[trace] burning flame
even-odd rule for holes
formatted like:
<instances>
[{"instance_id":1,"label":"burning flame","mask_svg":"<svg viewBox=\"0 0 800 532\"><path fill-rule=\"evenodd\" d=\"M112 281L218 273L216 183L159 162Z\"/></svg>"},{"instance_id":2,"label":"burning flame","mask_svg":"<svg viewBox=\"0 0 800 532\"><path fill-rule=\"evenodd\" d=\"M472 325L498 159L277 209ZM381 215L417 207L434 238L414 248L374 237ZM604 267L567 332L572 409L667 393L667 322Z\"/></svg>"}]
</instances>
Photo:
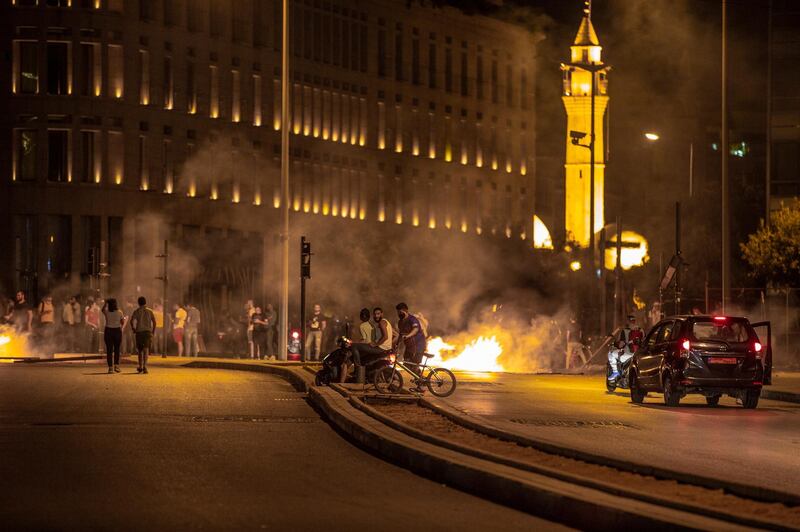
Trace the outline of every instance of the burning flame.
<instances>
[{"instance_id":1,"label":"burning flame","mask_svg":"<svg viewBox=\"0 0 800 532\"><path fill-rule=\"evenodd\" d=\"M13 358L18 358L25 357L27 352L27 344L25 336L18 335L8 328L4 328L0 329L0 362L7 361Z\"/></svg>"},{"instance_id":2,"label":"burning flame","mask_svg":"<svg viewBox=\"0 0 800 532\"><path fill-rule=\"evenodd\" d=\"M455 345L446 342L440 337L430 338L427 348L427 352L443 359L437 365L450 369L467 371L490 372L502 372L506 371L503 365L498 362L498 358L503 353L503 348L495 336L486 337L480 336L461 348L457 355L445 357L444 353L453 353L457 350Z\"/></svg>"}]
</instances>

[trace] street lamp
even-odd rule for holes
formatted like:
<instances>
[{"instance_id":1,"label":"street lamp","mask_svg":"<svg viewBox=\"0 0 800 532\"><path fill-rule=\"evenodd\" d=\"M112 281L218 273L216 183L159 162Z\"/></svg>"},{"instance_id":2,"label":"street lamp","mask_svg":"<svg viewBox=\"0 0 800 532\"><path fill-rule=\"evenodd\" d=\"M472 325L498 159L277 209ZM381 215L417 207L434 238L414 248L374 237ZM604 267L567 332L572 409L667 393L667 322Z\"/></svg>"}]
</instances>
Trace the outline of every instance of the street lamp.
<instances>
[{"instance_id":1,"label":"street lamp","mask_svg":"<svg viewBox=\"0 0 800 532\"><path fill-rule=\"evenodd\" d=\"M658 133L652 132L645 132L644 135L647 140L652 141L656 141L660 139L660 137Z\"/></svg>"}]
</instances>

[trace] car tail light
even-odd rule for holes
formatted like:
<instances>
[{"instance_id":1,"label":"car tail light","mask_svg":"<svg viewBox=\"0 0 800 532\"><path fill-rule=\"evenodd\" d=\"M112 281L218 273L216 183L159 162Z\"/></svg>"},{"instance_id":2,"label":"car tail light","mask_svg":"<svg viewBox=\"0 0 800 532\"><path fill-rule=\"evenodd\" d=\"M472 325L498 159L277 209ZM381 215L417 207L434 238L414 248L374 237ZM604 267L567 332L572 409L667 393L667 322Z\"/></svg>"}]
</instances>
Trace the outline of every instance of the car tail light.
<instances>
[{"instance_id":1,"label":"car tail light","mask_svg":"<svg viewBox=\"0 0 800 532\"><path fill-rule=\"evenodd\" d=\"M299 332L297 331L293 331L291 335L293 339L298 339L299 337Z\"/></svg>"},{"instance_id":2,"label":"car tail light","mask_svg":"<svg viewBox=\"0 0 800 532\"><path fill-rule=\"evenodd\" d=\"M727 319L727 317L723 316L715 316L712 318L716 321L726 321Z\"/></svg>"},{"instance_id":3,"label":"car tail light","mask_svg":"<svg viewBox=\"0 0 800 532\"><path fill-rule=\"evenodd\" d=\"M682 358L688 358L691 347L691 343L689 339L684 339L680 341L680 349L679 356Z\"/></svg>"},{"instance_id":4,"label":"car tail light","mask_svg":"<svg viewBox=\"0 0 800 532\"><path fill-rule=\"evenodd\" d=\"M756 355L756 359L761 359L762 357L762 352L763 346L758 341L754 342L753 349Z\"/></svg>"}]
</instances>

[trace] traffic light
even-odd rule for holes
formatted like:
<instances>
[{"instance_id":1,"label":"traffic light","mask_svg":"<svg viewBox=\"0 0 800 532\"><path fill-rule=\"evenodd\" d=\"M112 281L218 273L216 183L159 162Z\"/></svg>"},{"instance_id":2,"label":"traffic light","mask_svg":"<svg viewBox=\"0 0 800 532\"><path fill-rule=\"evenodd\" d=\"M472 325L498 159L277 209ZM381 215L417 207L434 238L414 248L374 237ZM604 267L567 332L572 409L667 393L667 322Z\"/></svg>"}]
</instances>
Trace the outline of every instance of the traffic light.
<instances>
[{"instance_id":1,"label":"traffic light","mask_svg":"<svg viewBox=\"0 0 800 532\"><path fill-rule=\"evenodd\" d=\"M301 237L301 259L300 263L301 271L301 277L305 279L311 278L311 246L310 242L306 241L305 237Z\"/></svg>"}]
</instances>

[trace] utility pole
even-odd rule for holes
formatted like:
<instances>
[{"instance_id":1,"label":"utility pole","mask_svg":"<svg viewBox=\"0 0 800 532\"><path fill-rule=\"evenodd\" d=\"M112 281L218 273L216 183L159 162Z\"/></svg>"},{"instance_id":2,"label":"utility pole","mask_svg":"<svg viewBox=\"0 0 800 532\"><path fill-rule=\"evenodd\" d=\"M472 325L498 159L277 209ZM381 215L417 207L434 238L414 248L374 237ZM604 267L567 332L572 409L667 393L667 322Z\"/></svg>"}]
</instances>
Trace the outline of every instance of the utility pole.
<instances>
[{"instance_id":1,"label":"utility pole","mask_svg":"<svg viewBox=\"0 0 800 532\"><path fill-rule=\"evenodd\" d=\"M680 202L676 202L675 207L675 254L678 259L677 263L678 267L675 274L674 296L675 314L678 315L681 313L681 289L680 285L681 271L683 264L681 254L680 231Z\"/></svg>"},{"instance_id":2,"label":"utility pole","mask_svg":"<svg viewBox=\"0 0 800 532\"><path fill-rule=\"evenodd\" d=\"M730 226L728 164L729 140L728 136L727 67L727 0L722 0L722 33L721 98L721 189L722 203L721 207L722 219L722 238L721 242L722 266L721 276L722 292L722 312L725 314L730 293Z\"/></svg>"},{"instance_id":3,"label":"utility pole","mask_svg":"<svg viewBox=\"0 0 800 532\"><path fill-rule=\"evenodd\" d=\"M162 281L162 315L163 323L162 354L162 358L166 358L168 344L167 339L168 335L171 331L171 321L168 316L168 303L167 299L168 289L168 259L169 255L168 250L168 239L164 239L163 244L163 250L162 254L156 255L156 258L162 259L163 263L162 275L155 278Z\"/></svg>"},{"instance_id":4,"label":"utility pole","mask_svg":"<svg viewBox=\"0 0 800 532\"><path fill-rule=\"evenodd\" d=\"M773 40L773 26L772 22L773 8L773 0L769 0L768 9L767 64L766 101L767 99L766 112L766 154L765 177L765 225L769 226L770 220L771 186L772 156L772 96Z\"/></svg>"},{"instance_id":5,"label":"utility pole","mask_svg":"<svg viewBox=\"0 0 800 532\"><path fill-rule=\"evenodd\" d=\"M289 156L290 125L289 106L289 37L289 0L282 0L282 45L281 122L281 216L282 220L280 236L281 252L281 297L279 319L279 360L286 360L288 351L289 260L289 169L290 165Z\"/></svg>"},{"instance_id":6,"label":"utility pole","mask_svg":"<svg viewBox=\"0 0 800 532\"><path fill-rule=\"evenodd\" d=\"M616 216L616 241L615 245L616 251L614 298L614 312L613 327L615 331L620 325L619 319L623 317L624 309L621 296L621 275L622 271L621 262L622 236L621 216Z\"/></svg>"}]
</instances>

